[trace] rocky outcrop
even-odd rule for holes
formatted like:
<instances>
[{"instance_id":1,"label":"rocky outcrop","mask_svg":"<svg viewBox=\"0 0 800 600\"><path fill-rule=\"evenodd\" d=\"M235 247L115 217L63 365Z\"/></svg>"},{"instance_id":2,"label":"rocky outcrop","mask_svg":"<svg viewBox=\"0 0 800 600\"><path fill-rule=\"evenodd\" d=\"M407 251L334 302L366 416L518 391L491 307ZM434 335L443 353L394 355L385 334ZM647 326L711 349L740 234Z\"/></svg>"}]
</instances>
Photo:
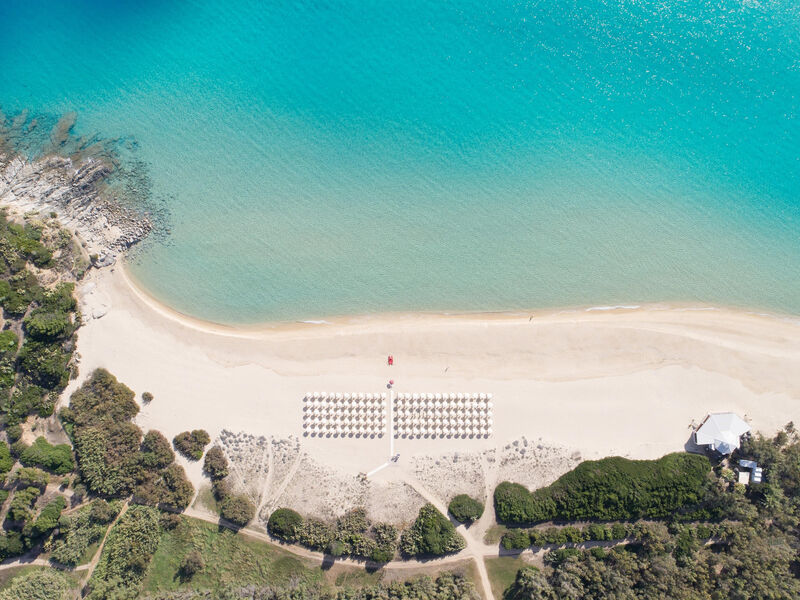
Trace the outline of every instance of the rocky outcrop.
<instances>
[{"instance_id":1,"label":"rocky outcrop","mask_svg":"<svg viewBox=\"0 0 800 600\"><path fill-rule=\"evenodd\" d=\"M76 164L72 158L50 154L32 160L7 152L0 154L0 204L22 212L34 210L44 213L55 213L63 225L75 231L84 240L88 253L97 255L96 263L101 266L113 263L115 257L146 237L154 227L151 219L135 210L116 202L113 192L106 184L113 167L105 160L91 157L83 158Z\"/></svg>"}]
</instances>

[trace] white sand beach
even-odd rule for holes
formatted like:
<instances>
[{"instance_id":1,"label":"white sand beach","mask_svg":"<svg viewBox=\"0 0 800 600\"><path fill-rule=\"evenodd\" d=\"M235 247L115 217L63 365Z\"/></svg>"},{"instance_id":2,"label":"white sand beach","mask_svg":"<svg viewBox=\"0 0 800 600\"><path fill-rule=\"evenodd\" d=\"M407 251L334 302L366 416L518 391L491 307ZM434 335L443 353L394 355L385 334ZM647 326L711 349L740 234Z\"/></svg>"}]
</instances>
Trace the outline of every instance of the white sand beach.
<instances>
[{"instance_id":1,"label":"white sand beach","mask_svg":"<svg viewBox=\"0 0 800 600\"><path fill-rule=\"evenodd\" d=\"M389 459L390 439L320 438L302 437L302 398L307 391L348 392L385 392L388 379L395 380L395 392L490 392L494 394L494 434L487 439L398 439L393 442L401 460L376 474L374 479L394 483L426 479L424 464L434 467L438 456L448 455L446 467L434 471L458 473L443 481L426 474L431 487L475 489L485 485L467 473L480 460L493 462L495 476L515 478L528 485L543 485L580 460L613 455L647 459L683 449L693 426L709 412L733 410L746 418L755 430L772 432L791 420L800 423L800 323L789 319L730 310L656 306L631 309L540 312L512 315L395 315L338 319L324 324L286 324L247 329L219 326L186 318L159 304L132 284L122 266L93 272L79 290L86 322L79 331L80 377L71 383L64 398L95 368L104 366L139 394L149 390L156 398L136 418L142 429L159 429L169 438L186 429L204 428L215 438L224 430L277 440L293 439L296 458L283 458L282 481L260 504L280 503L280 494L303 496L305 487L331 485L318 480L290 481L298 470L352 482L359 472L367 473ZM526 448L538 471L528 474L505 455L525 456ZM186 466L197 487L203 483L199 463ZM473 466L463 459L456 470L452 466L453 453L471 457ZM394 355L394 366L387 366L388 354Z\"/></svg>"}]
</instances>

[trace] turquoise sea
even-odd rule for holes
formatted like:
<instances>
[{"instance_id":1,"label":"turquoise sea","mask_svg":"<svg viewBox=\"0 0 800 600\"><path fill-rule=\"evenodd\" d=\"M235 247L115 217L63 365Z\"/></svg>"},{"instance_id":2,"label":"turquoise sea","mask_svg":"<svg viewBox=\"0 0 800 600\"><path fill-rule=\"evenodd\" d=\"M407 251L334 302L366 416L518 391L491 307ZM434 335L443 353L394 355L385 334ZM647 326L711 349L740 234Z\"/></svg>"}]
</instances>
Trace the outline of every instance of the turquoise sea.
<instances>
[{"instance_id":1,"label":"turquoise sea","mask_svg":"<svg viewBox=\"0 0 800 600\"><path fill-rule=\"evenodd\" d=\"M49 114L77 111L79 131L135 140L152 179L153 193L168 205L170 236L149 242L133 263L133 275L154 295L180 311L217 322L244 323L390 311L494 310L591 305L636 304L655 301L721 304L800 314L800 2L776 0L654 1L607 0L507 2L297 0L293 2L196 0L12 0L0 3L0 106L7 115L23 109Z\"/></svg>"}]
</instances>

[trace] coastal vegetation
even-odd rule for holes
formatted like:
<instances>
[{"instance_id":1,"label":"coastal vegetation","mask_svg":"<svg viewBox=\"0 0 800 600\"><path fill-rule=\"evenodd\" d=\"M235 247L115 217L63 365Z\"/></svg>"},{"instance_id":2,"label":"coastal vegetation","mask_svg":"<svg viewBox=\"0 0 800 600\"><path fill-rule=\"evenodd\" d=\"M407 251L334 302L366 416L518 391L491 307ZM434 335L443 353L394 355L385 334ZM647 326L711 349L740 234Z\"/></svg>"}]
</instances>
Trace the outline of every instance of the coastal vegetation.
<instances>
[{"instance_id":1,"label":"coastal vegetation","mask_svg":"<svg viewBox=\"0 0 800 600\"><path fill-rule=\"evenodd\" d=\"M439 556L460 551L465 547L465 540L456 530L451 522L431 504L426 504L421 508L417 517L412 526L405 530L402 534L400 542L400 549L404 555L421 557L432 556Z\"/></svg>"},{"instance_id":2,"label":"coastal vegetation","mask_svg":"<svg viewBox=\"0 0 800 600\"><path fill-rule=\"evenodd\" d=\"M201 460L205 446L210 442L210 435L204 430L194 430L190 431L185 431L176 435L173 440L174 448L187 458L194 461Z\"/></svg>"},{"instance_id":3,"label":"coastal vegetation","mask_svg":"<svg viewBox=\"0 0 800 600\"><path fill-rule=\"evenodd\" d=\"M87 585L89 593L86 597L90 600L106 600L110 598L136 598L151 560L158 546L161 535L161 527L159 521L159 510L145 506L133 506L121 518L109 534L98 565Z\"/></svg>"},{"instance_id":4,"label":"coastal vegetation","mask_svg":"<svg viewBox=\"0 0 800 600\"><path fill-rule=\"evenodd\" d=\"M182 467L173 462L174 455L160 432L148 432L146 436L131 420L140 410L134 399L135 393L104 369L98 369L73 393L69 407L61 410L60 415L72 437L82 478L89 490L103 497L121 497L133 494L134 501L153 506L157 505L176 510L183 510L191 500L194 490Z\"/></svg>"},{"instance_id":5,"label":"coastal vegetation","mask_svg":"<svg viewBox=\"0 0 800 600\"><path fill-rule=\"evenodd\" d=\"M71 446L67 444L51 445L43 436L39 436L31 446L16 446L22 442L15 443L15 451L18 455L20 463L26 466L37 467L59 475L63 475L72 472L75 467Z\"/></svg>"},{"instance_id":6,"label":"coastal vegetation","mask_svg":"<svg viewBox=\"0 0 800 600\"><path fill-rule=\"evenodd\" d=\"M484 507L483 503L465 494L461 494L454 497L450 502L448 506L449 513L457 520L462 523L469 524L480 519L484 511Z\"/></svg>"},{"instance_id":7,"label":"coastal vegetation","mask_svg":"<svg viewBox=\"0 0 800 600\"><path fill-rule=\"evenodd\" d=\"M152 559L142 589L142 596L152 600L158 599L257 598L261 599L334 600L393 598L447 600L478 600L473 583L460 572L441 572L404 581L380 582L380 572L370 574L359 568L338 565L332 569L338 576L328 577L317 561L306 560L282 548L246 537L208 523L184 516L173 529L163 529L159 546ZM187 557L195 552L204 566L191 577L182 576L181 568Z\"/></svg>"},{"instance_id":8,"label":"coastal vegetation","mask_svg":"<svg viewBox=\"0 0 800 600\"><path fill-rule=\"evenodd\" d=\"M570 521L589 519L610 520L633 520L641 518L665 518L679 511L696 506L704 497L711 465L705 456L675 452L654 461L630 460L618 456L595 461L585 461L549 486L530 492L519 484L504 482L497 486L494 496L495 508L498 521L516 525L530 525L551 520Z\"/></svg>"},{"instance_id":9,"label":"coastal vegetation","mask_svg":"<svg viewBox=\"0 0 800 600\"><path fill-rule=\"evenodd\" d=\"M116 501L107 502L101 499L97 499L72 514L62 516L58 521L59 535L55 540L53 545L52 558L61 564L73 567L88 561L87 551L95 544L99 542L105 534L109 524L117 515L121 507L120 502Z\"/></svg>"},{"instance_id":10,"label":"coastal vegetation","mask_svg":"<svg viewBox=\"0 0 800 600\"><path fill-rule=\"evenodd\" d=\"M5 211L0 211L0 303L5 321L0 337L0 419L6 427L18 425L33 413L44 418L52 414L55 401L73 373L74 333L78 325L77 304L73 296L74 283L62 280L74 277L63 265L74 265L81 253L72 235L60 228L56 220L29 218L23 224L8 220ZM45 284L55 279L57 283Z\"/></svg>"},{"instance_id":11,"label":"coastal vegetation","mask_svg":"<svg viewBox=\"0 0 800 600\"><path fill-rule=\"evenodd\" d=\"M224 478L229 474L228 467L228 462L222 449L218 446L214 446L207 451L204 461L204 472L213 480L218 480Z\"/></svg>"},{"instance_id":12,"label":"coastal vegetation","mask_svg":"<svg viewBox=\"0 0 800 600\"><path fill-rule=\"evenodd\" d=\"M312 518L304 518L297 512L287 508L279 508L271 514L268 523L268 531L277 538L292 543L297 543L312 549L327 553L335 557L348 556L366 559L381 563L388 562L394 557L397 547L397 529L388 523L371 523L363 509L354 509L332 522L328 522Z\"/></svg>"},{"instance_id":13,"label":"coastal vegetation","mask_svg":"<svg viewBox=\"0 0 800 600\"><path fill-rule=\"evenodd\" d=\"M640 520L629 523L587 523L524 529L508 529L501 544L508 549L548 546L542 569L528 566L521 567L511 584L506 570L498 570L498 580L505 581L504 597L516 599L543 598L557 600L579 598L619 598L625 600L643 600L663 596L666 589L675 600L730 598L753 599L761 598L788 599L800 597L800 580L797 568L797 552L800 547L800 498L797 494L800 477L800 441L793 425L789 425L772 439L757 435L744 441L731 460L732 465L740 458L755 460L764 469L765 481L746 485L734 482L729 468L720 463L708 477L700 503L712 505L714 510L699 512L716 516L717 520L710 522L686 522L686 514L679 510L659 520ZM643 505L652 507L652 497L644 496ZM688 473L694 473L694 466L687 462Z\"/></svg>"}]
</instances>

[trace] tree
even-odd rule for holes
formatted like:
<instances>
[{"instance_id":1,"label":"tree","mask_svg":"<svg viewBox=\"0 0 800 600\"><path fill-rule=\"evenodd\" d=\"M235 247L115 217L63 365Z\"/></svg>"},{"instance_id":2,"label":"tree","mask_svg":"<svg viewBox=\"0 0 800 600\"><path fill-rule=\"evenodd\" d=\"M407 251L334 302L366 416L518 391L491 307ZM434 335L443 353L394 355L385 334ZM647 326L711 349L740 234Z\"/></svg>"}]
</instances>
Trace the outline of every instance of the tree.
<instances>
[{"instance_id":1,"label":"tree","mask_svg":"<svg viewBox=\"0 0 800 600\"><path fill-rule=\"evenodd\" d=\"M167 439L159 431L151 430L144 437L141 447L141 462L142 466L149 470L156 470L165 468L174 461L175 455Z\"/></svg>"},{"instance_id":2,"label":"tree","mask_svg":"<svg viewBox=\"0 0 800 600\"><path fill-rule=\"evenodd\" d=\"M214 446L207 451L204 462L204 470L212 480L222 479L228 475L228 462L222 449L218 446Z\"/></svg>"},{"instance_id":3,"label":"tree","mask_svg":"<svg viewBox=\"0 0 800 600\"><path fill-rule=\"evenodd\" d=\"M451 501L448 507L448 511L452 514L455 519L462 523L470 524L478 519L482 516L484 509L484 505L479 501L465 494L461 494L454 497Z\"/></svg>"},{"instance_id":4,"label":"tree","mask_svg":"<svg viewBox=\"0 0 800 600\"><path fill-rule=\"evenodd\" d=\"M210 435L204 430L193 430L180 433L173 439L174 448L190 460L201 460L205 446L210 442Z\"/></svg>"},{"instance_id":5,"label":"tree","mask_svg":"<svg viewBox=\"0 0 800 600\"><path fill-rule=\"evenodd\" d=\"M254 518L256 507L249 498L243 495L236 494L225 497L220 504L220 515L226 520L240 527L244 527Z\"/></svg>"},{"instance_id":6,"label":"tree","mask_svg":"<svg viewBox=\"0 0 800 600\"><path fill-rule=\"evenodd\" d=\"M66 444L51 445L43 436L39 436L31 446L25 448L20 452L19 457L20 462L26 466L34 466L42 468L54 473L62 475L73 471L75 466L70 445Z\"/></svg>"},{"instance_id":7,"label":"tree","mask_svg":"<svg viewBox=\"0 0 800 600\"><path fill-rule=\"evenodd\" d=\"M456 532L453 524L431 504L426 504L420 510L417 518L411 527L402 533L400 547L403 553L410 556L440 556L445 554L459 551L465 547L465 539Z\"/></svg>"},{"instance_id":8,"label":"tree","mask_svg":"<svg viewBox=\"0 0 800 600\"><path fill-rule=\"evenodd\" d=\"M267 528L270 534L278 538L288 542L292 542L296 541L299 528L303 525L303 517L294 510L287 508L280 508L272 512L269 518Z\"/></svg>"},{"instance_id":9,"label":"tree","mask_svg":"<svg viewBox=\"0 0 800 600\"><path fill-rule=\"evenodd\" d=\"M507 591L504 597L508 600L557 600L558 597L543 573L539 569L534 566L526 566L518 571L514 582Z\"/></svg>"},{"instance_id":10,"label":"tree","mask_svg":"<svg viewBox=\"0 0 800 600\"><path fill-rule=\"evenodd\" d=\"M154 399L154 397L152 393L148 392L143 392L141 398L142 396L142 399L143 403L148 404Z\"/></svg>"}]
</instances>

